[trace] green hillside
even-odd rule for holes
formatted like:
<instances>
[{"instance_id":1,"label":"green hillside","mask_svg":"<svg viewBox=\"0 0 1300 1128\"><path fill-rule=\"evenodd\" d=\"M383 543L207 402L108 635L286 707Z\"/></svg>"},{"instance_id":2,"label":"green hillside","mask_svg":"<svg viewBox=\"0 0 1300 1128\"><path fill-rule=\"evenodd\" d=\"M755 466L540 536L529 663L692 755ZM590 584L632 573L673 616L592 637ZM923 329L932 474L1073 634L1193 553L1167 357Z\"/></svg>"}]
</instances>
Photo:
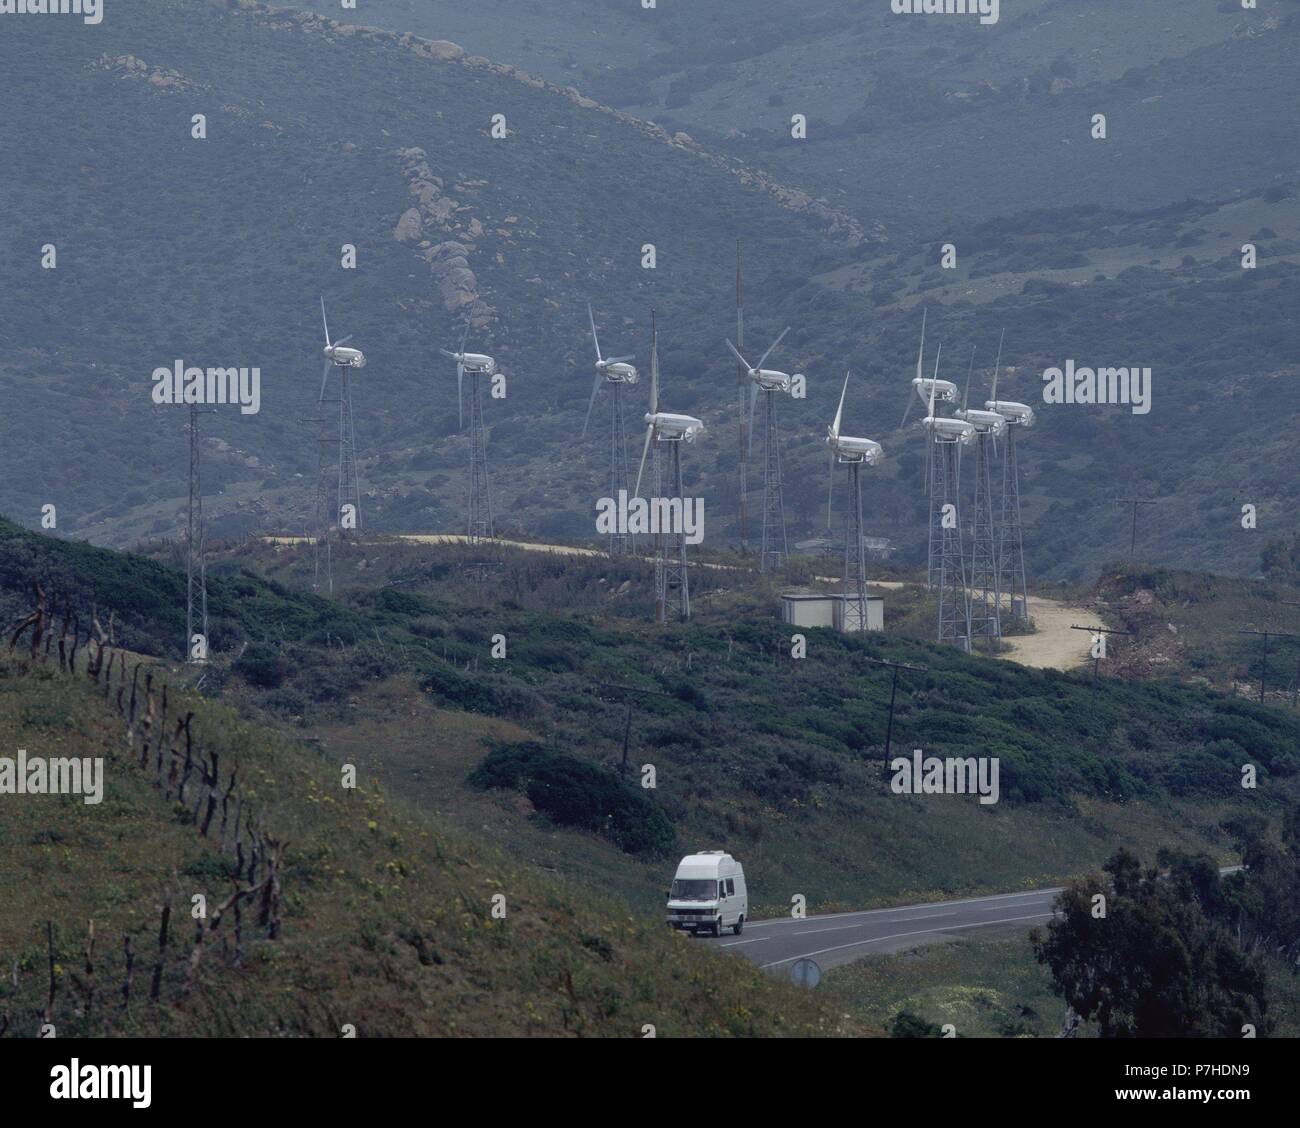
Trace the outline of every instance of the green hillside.
<instances>
[{"instance_id":1,"label":"green hillside","mask_svg":"<svg viewBox=\"0 0 1300 1128\"><path fill-rule=\"evenodd\" d=\"M153 674L152 729L146 723L144 673L139 674L134 741L114 704L119 689L132 701L135 658L123 682L121 664L92 680L82 651L75 674L63 672L56 658L33 662L20 649L0 655L0 735L8 755L103 757L103 802L87 806L78 795L4 795L0 842L0 952L6 971L0 990L0 1036L32 1037L48 1021L60 1038L90 1035L279 1037L404 1036L591 1035L643 1038L647 1024L660 1036L742 1036L863 1033L825 1000L771 980L742 960L719 960L607 892L575 883L431 815L423 805L382 788L364 764L355 789L342 788L339 762L322 750L184 689L192 675L164 661L143 664ZM173 780L145 752L181 710L193 710L196 755L219 764L222 796L234 765L240 782L204 836L195 815L205 795L196 772L182 805ZM255 836L248 829L235 847L241 811L285 846L274 938L260 921L260 895L215 924L218 906L250 879L238 876ZM191 908L196 894L207 898L198 960ZM116 558L101 553L91 584L111 583ZM158 958L162 905L171 905L167 942ZM170 713L157 714L161 685L168 684ZM504 897L505 917L492 913L496 897Z\"/></svg>"},{"instance_id":2,"label":"green hillside","mask_svg":"<svg viewBox=\"0 0 1300 1128\"><path fill-rule=\"evenodd\" d=\"M478 835L485 828L524 857L619 894L648 914L656 913L672 851L726 842L752 871L751 896L764 913L784 912L797 892L818 909L1051 882L1106 858L1119 843L1204 849L1226 860L1233 849L1222 824L1252 812L1276 813L1294 790L1300 723L1292 713L1210 691L1033 671L891 635L865 640L809 631L807 658L791 658L791 633L772 618L770 594L736 574L701 588L691 626L658 628L645 622L653 585L645 566L507 552L499 569L483 584L461 573L463 550L375 542L343 550L334 563L346 590L333 602L295 591L310 572L310 551L301 547L243 548L211 567L210 603L215 664L204 673L204 689L260 723L316 742L327 759L359 763L409 800ZM12 606L22 609L29 576L76 574L54 588L100 606L126 570L144 578L138 590L160 593L125 604L119 613L135 648L176 654L183 625L161 607L182 607L180 577L160 565L9 529L0 543ZM962 797L900 797L890 791L883 750L890 686L886 674L867 660L883 656L929 667L899 683L893 750L1000 758L1000 801L990 807ZM605 826L526 786L541 763L577 788L598 787L622 813ZM486 790L469 779L493 750L529 766ZM636 699L627 778L618 771L626 716L623 694L610 686L630 686ZM1240 782L1243 763L1255 764L1260 786L1245 792ZM645 764L655 768L654 791L637 787ZM494 636L503 636L505 658L491 658Z\"/></svg>"}]
</instances>

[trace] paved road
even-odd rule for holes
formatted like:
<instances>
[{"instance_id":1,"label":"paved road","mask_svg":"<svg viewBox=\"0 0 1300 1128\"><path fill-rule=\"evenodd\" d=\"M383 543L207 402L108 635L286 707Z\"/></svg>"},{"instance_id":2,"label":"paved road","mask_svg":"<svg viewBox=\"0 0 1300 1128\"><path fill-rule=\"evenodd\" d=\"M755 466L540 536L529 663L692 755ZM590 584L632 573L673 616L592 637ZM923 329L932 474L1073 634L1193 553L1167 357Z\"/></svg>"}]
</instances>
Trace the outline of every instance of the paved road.
<instances>
[{"instance_id":1,"label":"paved road","mask_svg":"<svg viewBox=\"0 0 1300 1128\"><path fill-rule=\"evenodd\" d=\"M801 920L784 918L746 923L740 937L727 932L719 939L701 935L696 940L745 955L762 967L783 971L798 958L813 958L823 970L853 961L865 955L891 952L972 935L985 936L1024 931L1051 918L1051 903L1061 888L867 911L814 916Z\"/></svg>"},{"instance_id":2,"label":"paved road","mask_svg":"<svg viewBox=\"0 0 1300 1128\"><path fill-rule=\"evenodd\" d=\"M868 955L894 952L971 936L988 937L1021 934L1053 917L1051 905L1062 886L1031 891L848 913L819 915L800 920L783 918L745 923L741 936L728 932L718 939L697 933L695 940L745 955L763 968L785 973L794 961L803 958L813 959L823 971ZM1241 866L1220 867L1221 876L1238 871Z\"/></svg>"}]
</instances>

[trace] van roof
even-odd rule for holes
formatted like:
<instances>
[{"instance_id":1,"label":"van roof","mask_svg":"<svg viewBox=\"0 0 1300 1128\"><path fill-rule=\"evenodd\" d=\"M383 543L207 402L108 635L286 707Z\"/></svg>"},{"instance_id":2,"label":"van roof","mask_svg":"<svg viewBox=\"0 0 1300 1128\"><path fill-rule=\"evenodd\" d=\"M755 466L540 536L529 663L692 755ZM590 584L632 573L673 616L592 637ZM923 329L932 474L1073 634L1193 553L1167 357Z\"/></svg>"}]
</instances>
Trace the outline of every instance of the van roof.
<instances>
[{"instance_id":1,"label":"van roof","mask_svg":"<svg viewBox=\"0 0 1300 1128\"><path fill-rule=\"evenodd\" d=\"M681 861L678 868L679 873L685 869L696 870L708 873L717 872L723 865L728 863L739 866L730 855L722 851L702 851L695 854L685 856Z\"/></svg>"}]
</instances>

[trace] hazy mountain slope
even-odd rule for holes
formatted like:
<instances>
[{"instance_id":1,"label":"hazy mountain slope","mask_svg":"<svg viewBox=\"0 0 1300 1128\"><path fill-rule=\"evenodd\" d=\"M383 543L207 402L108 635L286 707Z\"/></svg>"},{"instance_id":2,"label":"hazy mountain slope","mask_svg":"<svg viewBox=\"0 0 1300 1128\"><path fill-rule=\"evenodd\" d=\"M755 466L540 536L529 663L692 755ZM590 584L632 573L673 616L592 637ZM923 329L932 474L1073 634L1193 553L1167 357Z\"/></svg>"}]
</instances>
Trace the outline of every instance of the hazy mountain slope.
<instances>
[{"instance_id":1,"label":"hazy mountain slope","mask_svg":"<svg viewBox=\"0 0 1300 1128\"><path fill-rule=\"evenodd\" d=\"M1034 0L1002 5L998 24L983 27L977 18L896 16L887 2L823 0L795 7L771 0L748 4L658 5L653 11L616 0L573 0L544 7L508 0L467 10L445 1L394 0L369 16L386 27L455 39L470 49L570 83L601 101L731 148L864 215L915 223L916 231L958 217L1005 215L1043 201L1149 206L1266 183L1273 174L1294 175L1295 126L1282 107L1294 101L1294 26L1278 26L1297 11L1291 0L1265 0L1252 12L1235 3L1190 4L1164 0L1136 5L1120 0ZM1095 111L1111 117L1111 139L1105 147L1088 143L1087 124ZM804 113L812 124L806 143L790 140L790 114Z\"/></svg>"},{"instance_id":2,"label":"hazy mountain slope","mask_svg":"<svg viewBox=\"0 0 1300 1128\"><path fill-rule=\"evenodd\" d=\"M494 352L508 377L507 396L486 405L498 529L555 538L589 538L594 500L606 493L607 418L598 411L586 442L576 441L591 384L584 304L594 298L607 349L648 354L648 308L659 309L665 406L702 415L710 429L685 460L688 489L707 498L709 544L727 544L737 533L735 370L720 338L732 330L735 241L744 238L748 345L760 349L787 323L794 327L773 362L809 375L809 398L780 406L791 539L825 532L825 435L845 367L854 369L845 425L884 441L888 458L867 487L867 533L893 541L904 564L925 549L920 433L897 433L915 356L920 304L929 304L932 348L943 342L946 374L961 382L970 345L979 345L978 397L1002 326L1007 327L1005 393L1038 403L1041 369L1065 362L1153 366L1153 413L1140 419L1119 408L1049 407L1025 447L1027 553L1036 576L1084 578L1127 551L1123 518L1110 499L1137 489L1163 501L1144 515L1143 552L1159 563L1251 574L1259 548L1234 519L1245 491L1272 533L1289 518L1289 428L1299 404L1288 361L1300 344L1291 309L1300 223L1294 190L1249 179L1267 173L1253 158L1238 160L1240 196L1146 211L1044 208L1063 194L1038 186L1033 209L990 221L974 206L957 222L927 221L918 239L839 213L759 176L767 157L745 165L450 45L335 27L303 12L172 2L145 13L130 8L94 30L69 21L18 22L0 44L9 74L82 111L47 118L20 99L0 123L4 190L41 208L7 214L2 272L10 301L0 325L0 386L5 394L0 504L29 527L53 503L62 530L117 544L180 531L186 467L183 411L151 403L149 373L173 362L261 366L261 413L204 416L206 507L215 535L250 528L301 532L319 455L313 417L320 376L317 295L327 294L336 333L354 333L370 359L354 393L366 526L397 531L454 531L464 522L466 439L456 428L453 369L434 349L456 341L466 308L478 323L471 346ZM1183 105L1202 72L1242 69L1273 82L1294 24L1214 41L1201 12L1190 40L1174 39L1158 81L1189 84L1153 106ZM1240 129L1217 98L1213 127L1231 140L1279 126L1267 98ZM1081 90L1067 86L1023 106L1031 146L1038 118ZM911 145L848 141L851 151L910 159ZM960 252L955 273L938 269L939 244L952 240ZM1260 270L1240 272L1240 245L1259 244ZM192 113L209 114L208 140L189 139ZM953 119L1021 111L1001 100ZM359 270L338 268L343 243L359 247ZM46 241L59 248L58 270L37 269ZM643 243L657 244L658 269L639 267ZM634 445L644 386L627 405ZM506 115L508 139L489 136L494 113ZM1028 28L1029 12L989 32ZM92 473L73 470L72 453L86 452ZM756 447L750 511L761 485ZM972 151L972 171L997 165ZM1115 78L1098 60L1095 81ZM922 127L903 114L898 131Z\"/></svg>"},{"instance_id":3,"label":"hazy mountain slope","mask_svg":"<svg viewBox=\"0 0 1300 1128\"><path fill-rule=\"evenodd\" d=\"M22 25L3 44L15 81L38 78L87 111L39 124L34 107L5 116L6 187L42 201L41 213L17 218L12 244L25 250L5 267L16 299L5 318L8 454L25 472L6 477L6 507L32 521L45 501L61 502L61 526L114 539L173 528L183 445L178 415L149 402L149 375L159 363L259 364L264 384L261 414L223 413L203 425L232 448L211 458L207 485L254 512L275 510L277 523L306 490L293 475L316 467L315 435L300 420L313 413L320 375L317 294L331 301L336 332L353 332L371 361L357 390L357 429L374 523L386 521L383 468L438 444L438 460L464 453L454 425L454 370L433 351L460 338L459 292L444 293L415 246L394 241L397 221L415 201L401 149L424 148L452 216L421 233L429 245L463 241L482 301L497 312L471 344L497 352L510 378L507 400L490 402L494 441L505 454L509 432L548 452L565 443L590 387L585 301L595 299L610 347L644 349L650 305L659 306L665 371L682 411L708 400L680 377L684 326L711 302L725 311L732 271L716 254L740 233L764 238L768 262L804 275L838 245L818 218L803 219L761 188L746 188L730 169L556 93L486 69L424 58L395 41L349 36L199 4L168 4L159 12L124 11L88 37L75 28ZM59 495L61 450L26 421L55 420L63 440L94 453L99 470L72 503ZM161 87L133 71L126 55L180 76L178 87ZM455 511L422 502L420 526L447 527ZM59 61L49 74L33 48L61 35ZM48 239L59 247L59 269L37 271L39 247ZM210 114L208 140L188 136L193 112ZM487 132L494 113L504 114L513 133L502 142ZM343 243L359 247L359 270L338 269ZM644 242L659 245L659 269L639 267ZM513 494L504 475L497 494L505 505Z\"/></svg>"}]
</instances>

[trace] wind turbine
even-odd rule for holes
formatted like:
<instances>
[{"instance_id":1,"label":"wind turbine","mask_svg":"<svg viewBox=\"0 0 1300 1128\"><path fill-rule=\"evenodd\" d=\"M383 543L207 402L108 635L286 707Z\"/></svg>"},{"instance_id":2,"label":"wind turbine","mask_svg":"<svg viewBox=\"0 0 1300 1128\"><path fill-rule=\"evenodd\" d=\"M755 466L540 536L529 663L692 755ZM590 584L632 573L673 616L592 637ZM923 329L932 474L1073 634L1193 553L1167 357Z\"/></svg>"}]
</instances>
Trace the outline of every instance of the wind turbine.
<instances>
[{"instance_id":1,"label":"wind turbine","mask_svg":"<svg viewBox=\"0 0 1300 1128\"><path fill-rule=\"evenodd\" d=\"M328 403L326 390L331 368L339 374L339 407L337 441L338 453L337 493L333 520L326 517L327 490L324 484L324 446L328 441L322 432L320 485L317 504L318 546L323 539L327 552L331 527L337 527L343 537L349 529L361 529L361 524L354 427L349 373L364 367L367 361L361 350L345 346L352 334L335 341L330 336L323 295L320 300L325 342L323 350L323 370L318 402L321 407ZM332 568L328 579L332 591Z\"/></svg>"},{"instance_id":2,"label":"wind turbine","mask_svg":"<svg viewBox=\"0 0 1300 1128\"><path fill-rule=\"evenodd\" d=\"M588 302L589 321L596 355L594 380L582 434L585 439L596 397L603 385L609 388L611 405L610 490L609 496L617 502L620 492L628 493L628 471L626 433L623 409L623 388L637 384L639 377L638 370L628 362L634 359L632 355L608 358L602 356L592 309ZM620 531L616 528L610 533L610 556L635 553L635 539L632 534Z\"/></svg>"},{"instance_id":3,"label":"wind turbine","mask_svg":"<svg viewBox=\"0 0 1300 1128\"><path fill-rule=\"evenodd\" d=\"M489 355L465 352L465 347L470 326L467 320L459 351L439 350L457 363L458 403L460 426L464 428L463 395L464 376L468 373L471 379L470 398L471 402L468 530L468 539L471 544L476 544L481 540L494 538L494 526L491 502L490 483L486 463L486 439L482 407L481 380L496 374L498 370L495 359Z\"/></svg>"},{"instance_id":4,"label":"wind turbine","mask_svg":"<svg viewBox=\"0 0 1300 1128\"><path fill-rule=\"evenodd\" d=\"M1017 432L1032 427L1035 421L1034 410L1026 404L997 399L998 368L996 366L991 398L984 407L1003 416L1007 424L1002 464L1002 490L1000 520L998 525L996 557L997 565L996 590L1000 610L1002 593L1007 593L1012 620L1028 621L1027 596L1020 509L1020 477L1018 467Z\"/></svg>"},{"instance_id":5,"label":"wind turbine","mask_svg":"<svg viewBox=\"0 0 1300 1128\"><path fill-rule=\"evenodd\" d=\"M765 459L763 528L760 567L761 572L779 572L785 564L788 552L783 506L783 486L775 398L778 393L790 395L795 378L779 370L763 369L763 363L789 331L788 325L762 355L756 365L750 365L730 339L726 339L727 346L742 367L750 384L748 446L752 448L756 402L760 391L765 395Z\"/></svg>"},{"instance_id":6,"label":"wind turbine","mask_svg":"<svg viewBox=\"0 0 1300 1128\"><path fill-rule=\"evenodd\" d=\"M653 443L665 443L670 448L673 495L668 505L659 507L659 511L673 511L672 500L677 500L676 512L683 517L685 507L680 456L681 444L693 442L705 429L702 420L691 416L660 412L658 394L659 374L657 352L657 326L653 309L650 372L650 410L643 418L648 426L633 496L640 496L646 460ZM666 623L668 595L673 590L677 594L680 619L687 620L690 616L688 570L684 522L675 530L659 530L656 535L656 620ZM651 499L652 511L656 502L662 499Z\"/></svg>"},{"instance_id":7,"label":"wind turbine","mask_svg":"<svg viewBox=\"0 0 1300 1128\"><path fill-rule=\"evenodd\" d=\"M862 501L860 472L863 465L877 466L884 456L882 446L874 440L841 435L840 430L849 377L847 370L838 408L826 438L830 459L828 483L828 530L831 524L834 475L834 466L837 461L848 467L849 503L845 518L845 551L843 576L842 631L865 631L867 627L867 603L862 518Z\"/></svg>"},{"instance_id":8,"label":"wind turbine","mask_svg":"<svg viewBox=\"0 0 1300 1128\"><path fill-rule=\"evenodd\" d=\"M929 415L933 415L935 402L955 402L957 395L956 385L949 381L937 379L938 357L936 357L935 376L930 378L923 377L923 357L927 311L923 311L923 320L920 345L916 365L916 375L911 381L911 388L923 405L928 405ZM935 460L933 447L928 447L924 476L924 494L933 499L931 484L933 464ZM933 590L935 566L935 543L932 536L929 547L927 571L927 586ZM905 412L900 424L900 429L905 426L911 410L913 399L909 393Z\"/></svg>"},{"instance_id":9,"label":"wind turbine","mask_svg":"<svg viewBox=\"0 0 1300 1128\"><path fill-rule=\"evenodd\" d=\"M971 567L971 620L972 638L984 637L991 650L1001 635L1000 600L992 502L990 445L996 450L996 443L1007 431L1007 420L999 412L968 408L975 353L973 348L962 408L953 414L974 426L976 454ZM994 380L1000 362L1001 346L1000 342Z\"/></svg>"},{"instance_id":10,"label":"wind turbine","mask_svg":"<svg viewBox=\"0 0 1300 1128\"><path fill-rule=\"evenodd\" d=\"M938 641L954 643L970 651L970 609L961 536L959 510L960 498L959 481L960 449L973 441L976 429L968 421L936 414L936 401L953 402L956 398L956 385L938 378L941 345L936 356L934 376L928 380L912 381L919 390L924 386L929 392L928 414L922 422L929 444L930 523L929 532L929 583L933 590L938 575Z\"/></svg>"}]
</instances>

